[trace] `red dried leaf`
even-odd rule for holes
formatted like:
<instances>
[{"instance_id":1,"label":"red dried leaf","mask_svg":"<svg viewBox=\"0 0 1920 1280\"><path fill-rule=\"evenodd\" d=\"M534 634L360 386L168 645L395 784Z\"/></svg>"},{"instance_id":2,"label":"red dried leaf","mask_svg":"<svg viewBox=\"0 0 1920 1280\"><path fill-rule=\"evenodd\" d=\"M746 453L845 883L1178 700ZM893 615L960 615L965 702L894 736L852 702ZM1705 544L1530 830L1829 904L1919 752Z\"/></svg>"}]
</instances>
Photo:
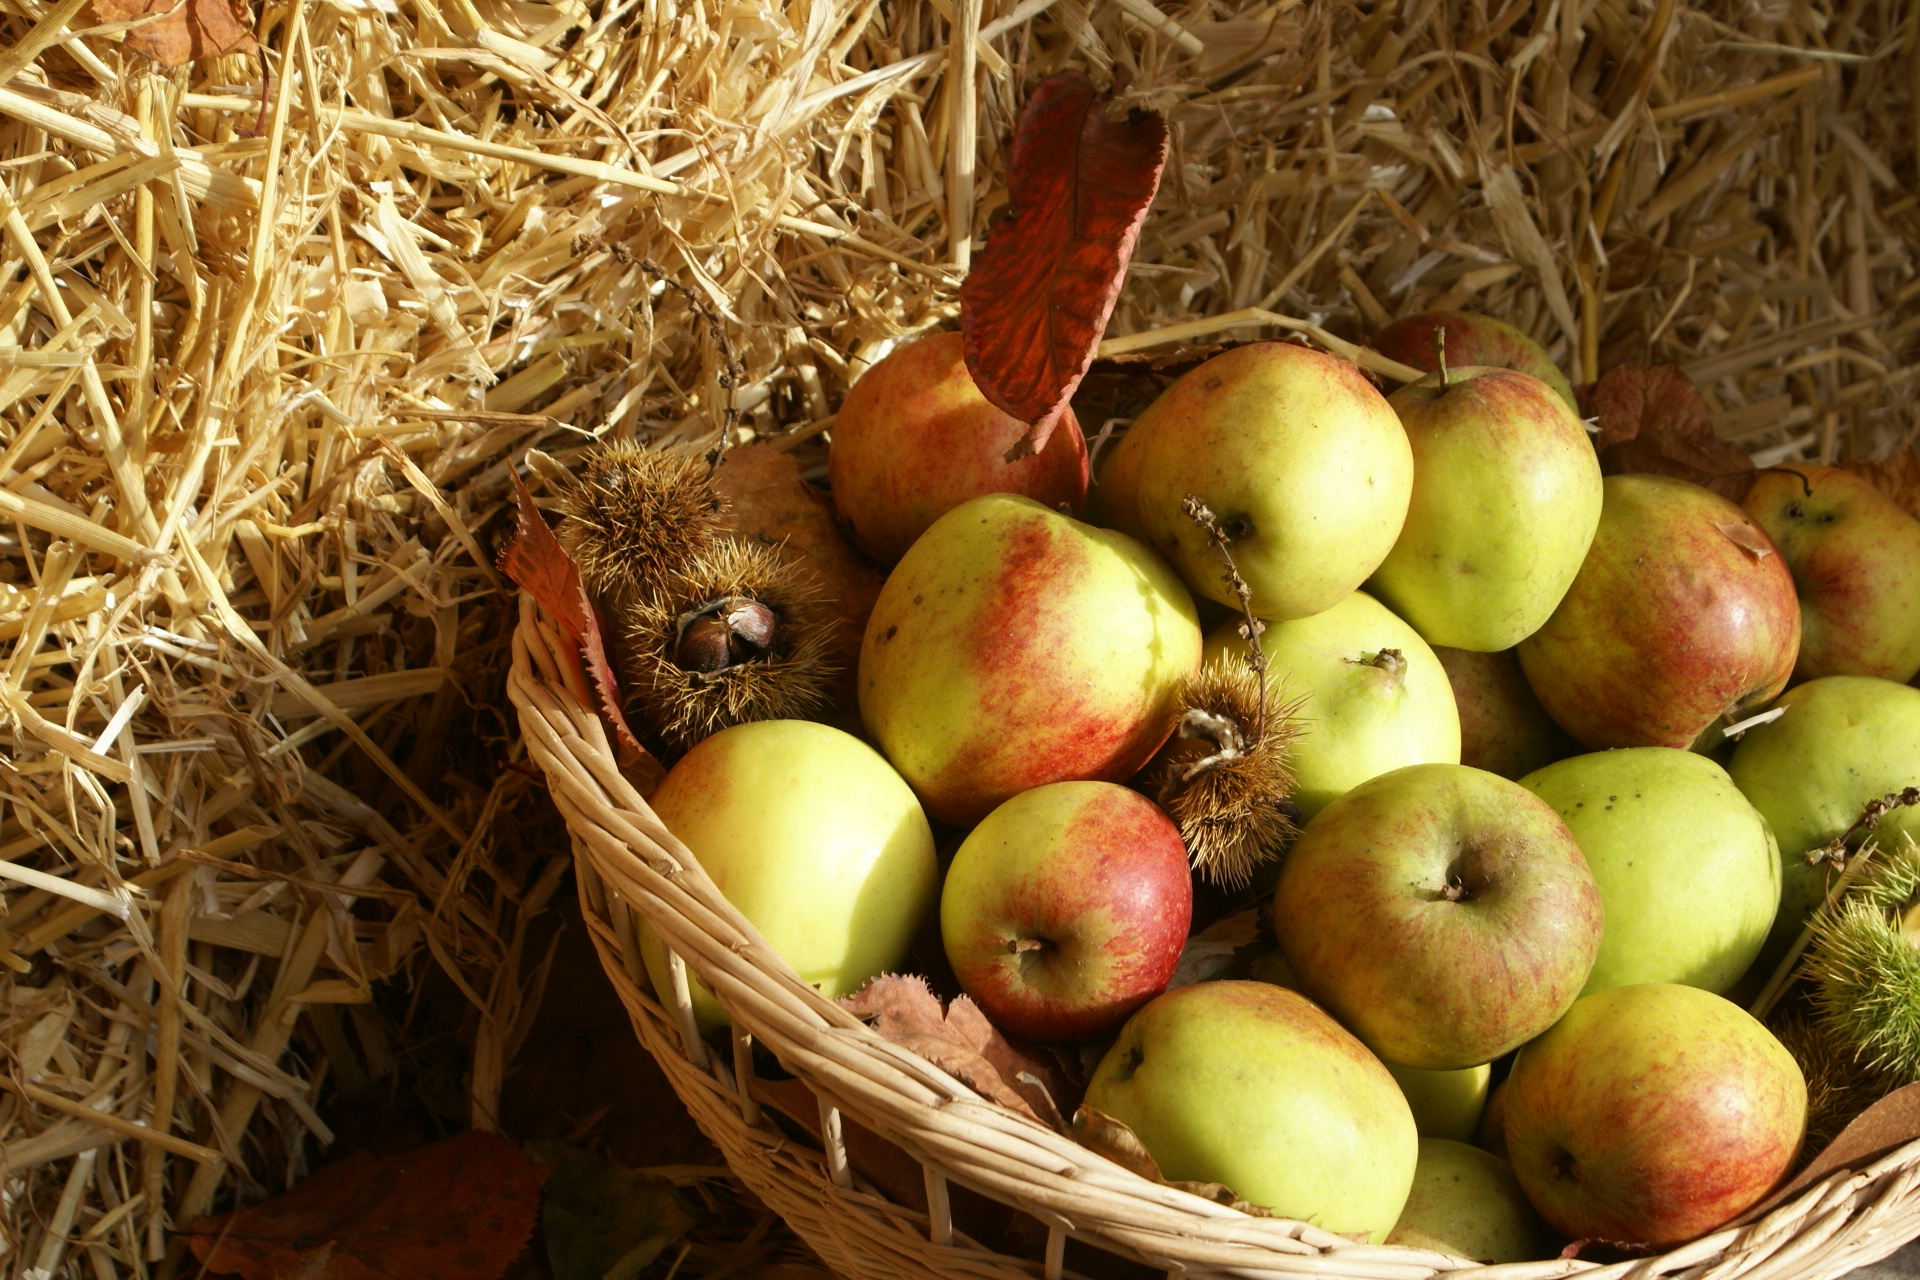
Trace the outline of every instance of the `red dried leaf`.
<instances>
[{"instance_id":1,"label":"red dried leaf","mask_svg":"<svg viewBox=\"0 0 1920 1280\"><path fill-rule=\"evenodd\" d=\"M252 14L233 0L91 0L97 25L131 22L153 14L163 15L129 28L125 35L125 46L165 68L175 68L201 58L232 53L252 54L259 48L252 33Z\"/></svg>"},{"instance_id":2,"label":"red dried leaf","mask_svg":"<svg viewBox=\"0 0 1920 1280\"><path fill-rule=\"evenodd\" d=\"M870 1022L882 1037L923 1057L993 1101L1057 1129L1064 1128L1052 1093L1055 1072L1005 1039L968 997L957 997L943 1014L940 1001L921 976L882 975L840 1002L843 1008Z\"/></svg>"},{"instance_id":3,"label":"red dried leaf","mask_svg":"<svg viewBox=\"0 0 1920 1280\"><path fill-rule=\"evenodd\" d=\"M1041 450L1093 358L1118 296L1143 221L1156 193L1168 146L1167 121L1155 111L1135 110L1119 121L1108 118L1111 95L1099 94L1083 73L1068 70L1037 85L1021 116L1013 142L1009 170L1009 207L971 267L962 289L962 323L968 367L986 399L1032 426L1007 455L1008 462Z\"/></svg>"},{"instance_id":4,"label":"red dried leaf","mask_svg":"<svg viewBox=\"0 0 1920 1280\"><path fill-rule=\"evenodd\" d=\"M555 619L580 649L602 705L601 709L614 728L620 745L644 758L647 754L628 725L623 713L623 701L604 637L604 623L585 590L576 565L544 521L524 484L515 474L516 506L516 530L498 559L498 568L526 591Z\"/></svg>"},{"instance_id":5,"label":"red dried leaf","mask_svg":"<svg viewBox=\"0 0 1920 1280\"><path fill-rule=\"evenodd\" d=\"M1610 370L1594 385L1580 389L1583 412L1598 419L1599 433L1594 440L1604 474L1653 473L1678 477L1713 490L1739 503L1752 483L1755 468L1743 449L1715 435L1705 400L1678 366L1623 365Z\"/></svg>"},{"instance_id":6,"label":"red dried leaf","mask_svg":"<svg viewBox=\"0 0 1920 1280\"><path fill-rule=\"evenodd\" d=\"M496 1280L530 1240L540 1206L540 1188L550 1170L529 1160L514 1144L490 1134L472 1131L384 1160L362 1151L318 1171L286 1194L234 1214L196 1220L190 1225L192 1253L214 1274L237 1274L245 1280L280 1280L296 1274L306 1280L384 1280L402 1276L433 1277L437 1280Z\"/></svg>"},{"instance_id":7,"label":"red dried leaf","mask_svg":"<svg viewBox=\"0 0 1920 1280\"><path fill-rule=\"evenodd\" d=\"M1854 461L1843 464L1845 469L1867 480L1888 497L1915 517L1920 519L1920 446L1903 450L1884 462Z\"/></svg>"}]
</instances>

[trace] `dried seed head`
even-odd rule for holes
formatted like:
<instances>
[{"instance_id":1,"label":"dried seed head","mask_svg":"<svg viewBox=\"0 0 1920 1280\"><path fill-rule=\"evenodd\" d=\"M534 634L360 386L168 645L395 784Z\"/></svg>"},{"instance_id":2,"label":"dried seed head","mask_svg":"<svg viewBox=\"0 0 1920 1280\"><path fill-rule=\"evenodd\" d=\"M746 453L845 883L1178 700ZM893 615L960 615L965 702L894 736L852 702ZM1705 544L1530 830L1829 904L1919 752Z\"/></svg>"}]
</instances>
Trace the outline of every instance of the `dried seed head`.
<instances>
[{"instance_id":1,"label":"dried seed head","mask_svg":"<svg viewBox=\"0 0 1920 1280\"><path fill-rule=\"evenodd\" d=\"M1898 1080L1869 1068L1849 1047L1837 1044L1831 1030L1809 1013L1802 1002L1785 1003L1769 1021L1769 1028L1798 1063L1807 1086L1807 1131L1802 1151L1802 1162L1821 1152L1850 1122L1899 1084Z\"/></svg>"},{"instance_id":2,"label":"dried seed head","mask_svg":"<svg viewBox=\"0 0 1920 1280\"><path fill-rule=\"evenodd\" d=\"M657 594L624 611L623 680L638 709L637 718L673 750L683 750L724 727L755 720L810 717L827 708L835 665L828 659L835 620L821 605L817 582L809 571L787 560L780 547L723 538L705 548L674 573Z\"/></svg>"},{"instance_id":3,"label":"dried seed head","mask_svg":"<svg viewBox=\"0 0 1920 1280\"><path fill-rule=\"evenodd\" d=\"M1179 691L1179 705L1186 708L1175 736L1149 766L1148 777L1162 805L1177 822L1195 867L1212 883L1231 890L1247 884L1257 866L1278 857L1297 832L1298 809L1290 801L1293 783L1286 755L1299 730L1294 717L1300 703L1266 703L1262 728L1262 677L1238 657L1222 654L1187 679Z\"/></svg>"},{"instance_id":4,"label":"dried seed head","mask_svg":"<svg viewBox=\"0 0 1920 1280\"><path fill-rule=\"evenodd\" d=\"M559 506L565 517L557 535L578 566L588 591L614 609L661 587L678 570L720 537L720 519L727 506L709 479L709 464L699 456L622 440L601 445L588 452L577 471L576 484L560 493Z\"/></svg>"}]
</instances>

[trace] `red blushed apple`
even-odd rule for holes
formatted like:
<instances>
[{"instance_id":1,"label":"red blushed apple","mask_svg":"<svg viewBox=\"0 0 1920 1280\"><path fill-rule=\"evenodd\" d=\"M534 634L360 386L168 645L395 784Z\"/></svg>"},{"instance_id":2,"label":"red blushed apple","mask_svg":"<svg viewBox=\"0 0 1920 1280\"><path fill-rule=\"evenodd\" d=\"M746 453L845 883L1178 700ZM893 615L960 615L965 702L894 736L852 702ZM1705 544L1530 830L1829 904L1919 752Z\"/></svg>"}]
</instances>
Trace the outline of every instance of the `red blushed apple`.
<instances>
[{"instance_id":1,"label":"red blushed apple","mask_svg":"<svg viewBox=\"0 0 1920 1280\"><path fill-rule=\"evenodd\" d=\"M1152 802L1128 788L1101 782L1062 782L1034 788L1000 805L971 832L954 857L942 892L941 929L948 958L963 988L997 1025L1029 1039L1049 1043L1081 1043L1113 1030L1167 986L1185 942L1192 915L1192 893L1186 851L1174 822Z\"/></svg>"},{"instance_id":2,"label":"red blushed apple","mask_svg":"<svg viewBox=\"0 0 1920 1280\"><path fill-rule=\"evenodd\" d=\"M1027 432L1027 425L1001 411L981 395L966 366L961 334L941 332L896 349L861 377L847 394L833 424L829 478L836 509L860 547L883 564L893 564L938 517L969 499L993 492L1017 493L1071 514L1079 511L1088 487L1088 454L1081 430L1069 408L1041 452L1008 464L1002 456Z\"/></svg>"},{"instance_id":3,"label":"red blushed apple","mask_svg":"<svg viewBox=\"0 0 1920 1280\"><path fill-rule=\"evenodd\" d=\"M1514 649L1485 653L1435 645L1433 650L1446 672L1453 691L1461 725L1461 764L1515 780L1545 765L1578 753L1581 749L1547 713L1527 683Z\"/></svg>"},{"instance_id":4,"label":"red blushed apple","mask_svg":"<svg viewBox=\"0 0 1920 1280\"><path fill-rule=\"evenodd\" d=\"M1445 332L1445 362L1451 368L1475 365L1513 369L1546 382L1572 409L1579 407L1570 383L1539 344L1512 325L1489 316L1462 312L1433 312L1403 318L1381 329L1371 340L1370 345L1387 357L1428 372L1438 371L1438 334Z\"/></svg>"},{"instance_id":5,"label":"red blushed apple","mask_svg":"<svg viewBox=\"0 0 1920 1280\"><path fill-rule=\"evenodd\" d=\"M1743 505L1777 545L1800 592L1802 639L1795 677L1797 682L1837 675L1871 676L1903 683L1920 671L1920 522L1865 480L1844 470L1810 464L1790 464L1759 473Z\"/></svg>"},{"instance_id":6,"label":"red blushed apple","mask_svg":"<svg viewBox=\"0 0 1920 1280\"><path fill-rule=\"evenodd\" d=\"M1805 1133L1806 1082L1793 1057L1761 1023L1727 1000L1694 987L1657 983L1611 989L1580 999L1554 1027L1521 1050L1508 1084L1504 1128L1510 1158L1525 1193L1549 1224L1568 1237L1667 1247L1711 1232L1756 1204L1790 1168Z\"/></svg>"},{"instance_id":7,"label":"red blushed apple","mask_svg":"<svg viewBox=\"0 0 1920 1280\"><path fill-rule=\"evenodd\" d=\"M1657 746L1687 749L1723 716L1737 716L1778 695L1792 673L1800 641L1800 609L1789 569L1763 530L1732 502L1689 482L1659 475L1626 474L1606 478L1600 525L1579 573L1547 624L1519 645L1519 659L1529 683L1549 715L1589 748Z\"/></svg>"}]
</instances>

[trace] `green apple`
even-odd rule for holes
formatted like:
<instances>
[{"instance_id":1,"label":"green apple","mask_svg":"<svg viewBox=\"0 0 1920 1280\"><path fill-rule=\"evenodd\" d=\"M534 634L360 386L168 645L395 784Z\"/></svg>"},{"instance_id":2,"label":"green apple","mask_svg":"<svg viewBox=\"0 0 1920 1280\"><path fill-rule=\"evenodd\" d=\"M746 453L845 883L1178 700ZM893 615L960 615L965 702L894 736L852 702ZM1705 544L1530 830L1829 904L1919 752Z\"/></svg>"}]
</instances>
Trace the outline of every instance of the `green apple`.
<instances>
[{"instance_id":1,"label":"green apple","mask_svg":"<svg viewBox=\"0 0 1920 1280\"><path fill-rule=\"evenodd\" d=\"M1135 500L1130 514L1111 513L1124 526L1132 519L1196 592L1233 607L1238 603L1214 543L1181 509L1188 495L1198 496L1220 521L1258 616L1275 621L1322 613L1364 582L1392 548L1405 519L1414 474L1406 433L1387 402L1355 364L1290 343L1254 343L1219 354L1175 382L1135 421L1116 467L1130 467Z\"/></svg>"},{"instance_id":2,"label":"green apple","mask_svg":"<svg viewBox=\"0 0 1920 1280\"><path fill-rule=\"evenodd\" d=\"M1125 535L1087 525L1024 497L996 494L973 499L942 516L915 542L889 576L867 622L858 671L859 708L869 733L939 821L971 826L1004 800L1041 784L1072 780L1124 781L1138 771L1173 731L1177 685L1198 665L1202 637L1191 597L1176 575L1151 551Z\"/></svg>"},{"instance_id":3,"label":"green apple","mask_svg":"<svg viewBox=\"0 0 1920 1280\"><path fill-rule=\"evenodd\" d=\"M1831 675L1864 675L1905 682L1920 671L1920 522L1864 479L1839 468L1800 463L1760 471L1742 506L1764 528L1790 569L1800 598L1802 637L1794 678L1804 681Z\"/></svg>"},{"instance_id":4,"label":"green apple","mask_svg":"<svg viewBox=\"0 0 1920 1280\"><path fill-rule=\"evenodd\" d=\"M1412 1191L1387 1243L1432 1250L1489 1264L1527 1261L1552 1257L1560 1245L1526 1197L1511 1167L1502 1159L1463 1142L1422 1137Z\"/></svg>"},{"instance_id":5,"label":"green apple","mask_svg":"<svg viewBox=\"0 0 1920 1280\"><path fill-rule=\"evenodd\" d=\"M1303 733L1290 750L1289 763L1297 783L1292 798L1307 819L1348 790L1377 775L1411 764L1460 762L1460 722L1445 669L1420 635L1369 595L1355 591L1330 608L1310 617L1268 624L1262 636L1270 695L1276 704L1300 701L1296 715ZM1209 662L1222 652L1245 655L1248 645L1231 620L1208 635L1204 658Z\"/></svg>"},{"instance_id":6,"label":"green apple","mask_svg":"<svg viewBox=\"0 0 1920 1280\"><path fill-rule=\"evenodd\" d=\"M1557 762L1520 779L1520 784L1550 804L1571 830L1599 887L1606 917L1599 953L1582 994L1647 982L1676 982L1724 995L1753 962L1773 923L1781 895L1780 857L1768 824L1719 765L1701 755L1670 748L1648 746L1582 755Z\"/></svg>"},{"instance_id":7,"label":"green apple","mask_svg":"<svg viewBox=\"0 0 1920 1280\"><path fill-rule=\"evenodd\" d=\"M1486 653L1434 645L1434 653L1446 671L1454 696L1461 727L1461 763L1514 780L1554 761L1579 752L1581 748L1547 713L1527 683L1515 650Z\"/></svg>"},{"instance_id":8,"label":"green apple","mask_svg":"<svg viewBox=\"0 0 1920 1280\"><path fill-rule=\"evenodd\" d=\"M1395 545L1371 578L1370 589L1433 644L1486 652L1507 650L1538 629L1550 617L1578 573L1600 520L1603 489L1598 458L1575 412L1541 379L1511 369L1471 366L1428 375L1390 397L1414 450L1415 478L1406 522Z\"/></svg>"},{"instance_id":9,"label":"green apple","mask_svg":"<svg viewBox=\"0 0 1920 1280\"><path fill-rule=\"evenodd\" d=\"M1643 984L1586 995L1551 1029L1521 1050L1509 1080L1505 1129L1512 1165L1528 1197L1550 1225L1569 1238L1618 1241L1661 1249L1704 1235L1736 1218L1767 1194L1792 1165L1804 1135L1808 1091L1796 1060L1760 1022L1731 1002L1697 988L1673 984Z\"/></svg>"},{"instance_id":10,"label":"green apple","mask_svg":"<svg viewBox=\"0 0 1920 1280\"><path fill-rule=\"evenodd\" d=\"M1571 834L1551 807L1512 781L1455 764L1412 765L1372 779L1333 802L1308 824L1284 860L1274 898L1274 930L1302 989L1388 1061L1433 1070L1456 1070L1490 1062L1550 1027L1579 995L1598 949L1603 925L1600 893Z\"/></svg>"},{"instance_id":11,"label":"green apple","mask_svg":"<svg viewBox=\"0 0 1920 1280\"><path fill-rule=\"evenodd\" d=\"M669 770L648 803L661 821L690 851L717 887L803 980L835 1000L905 961L912 937L935 899L939 874L929 824L910 788L875 750L841 730L808 720L746 722L703 739ZM665 949L652 930L642 926L642 954L662 1004L671 1004ZM726 1011L699 982L691 983L696 1016L707 1028L730 1022Z\"/></svg>"},{"instance_id":12,"label":"green apple","mask_svg":"<svg viewBox=\"0 0 1920 1280\"><path fill-rule=\"evenodd\" d=\"M1087 1083L1086 1104L1129 1125L1169 1180L1220 1182L1244 1199L1333 1232L1364 1234L1381 1243L1401 1213L1416 1167L1418 1137L1411 1111L1387 1070L1361 1043L1312 1002L1295 992L1261 982L1213 981L1178 988L1156 998L1130 1019Z\"/></svg>"},{"instance_id":13,"label":"green apple","mask_svg":"<svg viewBox=\"0 0 1920 1280\"><path fill-rule=\"evenodd\" d=\"M1431 373L1439 368L1440 334L1444 330L1446 363L1451 366L1477 365L1510 368L1544 381L1571 409L1579 407L1572 386L1542 346L1513 325L1482 314L1460 312L1435 312L1405 317L1386 326L1372 337L1370 345L1391 359Z\"/></svg>"},{"instance_id":14,"label":"green apple","mask_svg":"<svg viewBox=\"0 0 1920 1280\"><path fill-rule=\"evenodd\" d=\"M1464 1142L1471 1141L1478 1128L1487 1100L1491 1075L1491 1063L1457 1070L1428 1070L1387 1063L1388 1069L1400 1086L1413 1112L1417 1128L1423 1139L1436 1138Z\"/></svg>"},{"instance_id":15,"label":"green apple","mask_svg":"<svg viewBox=\"0 0 1920 1280\"><path fill-rule=\"evenodd\" d=\"M1745 732L1727 768L1734 783L1767 820L1779 844L1783 870L1783 901L1763 954L1763 963L1777 960L1798 935L1808 915L1825 894L1826 870L1808 864L1804 855L1841 835L1860 817L1867 802L1920 782L1920 689L1872 677L1832 676L1797 685L1771 704L1785 713L1778 719ZM1883 844L1905 832L1920 840L1920 807L1890 812L1878 826Z\"/></svg>"}]
</instances>

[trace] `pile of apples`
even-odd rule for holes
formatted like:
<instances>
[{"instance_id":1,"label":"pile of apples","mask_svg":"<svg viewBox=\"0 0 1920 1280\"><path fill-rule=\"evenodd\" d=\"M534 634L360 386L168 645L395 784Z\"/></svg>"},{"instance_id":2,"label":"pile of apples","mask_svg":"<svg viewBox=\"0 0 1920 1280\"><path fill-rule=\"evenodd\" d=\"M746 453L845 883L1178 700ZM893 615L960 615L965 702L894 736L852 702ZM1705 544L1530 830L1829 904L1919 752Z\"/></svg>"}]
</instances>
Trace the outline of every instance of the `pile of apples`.
<instances>
[{"instance_id":1,"label":"pile of apples","mask_svg":"<svg viewBox=\"0 0 1920 1280\"><path fill-rule=\"evenodd\" d=\"M806 720L742 724L701 741L665 776L652 807L802 978L836 999L904 963L931 918L956 983L1004 1032L1043 1044L1092 1047L1085 1105L1133 1130L1166 1178L1223 1184L1242 1200L1337 1231L1495 1262L1550 1256L1568 1239L1668 1246L1714 1229L1758 1203L1792 1168L1805 1132L1806 1086L1792 1055L1726 993L1754 990L1797 935L1824 882L1802 855L1845 830L1868 800L1919 779L1920 523L1847 472L1801 464L1760 475L1744 505L1669 476L1603 474L1565 378L1524 334L1483 316L1403 320L1374 340L1389 356L1438 371L1387 398L1353 363L1298 345L1263 342L1223 351L1172 384L1114 447L1088 500L1088 448L1070 413L1038 455L1003 460L1027 428L987 404L968 375L958 334L904 345L855 383L834 425L830 480L843 527L867 554L893 567L865 631L856 680L866 739ZM1240 661L1258 640L1275 716L1290 713L1295 842L1255 883L1273 938L1246 978L1169 985L1194 923L1195 881L1181 831L1138 780L1183 718L1182 693L1207 660ZM1212 512L1261 626L1249 625L1217 539L1191 517L1193 497ZM643 949L665 998L665 956L650 936ZM727 1020L717 1000L694 991L704 1026Z\"/></svg>"}]
</instances>

